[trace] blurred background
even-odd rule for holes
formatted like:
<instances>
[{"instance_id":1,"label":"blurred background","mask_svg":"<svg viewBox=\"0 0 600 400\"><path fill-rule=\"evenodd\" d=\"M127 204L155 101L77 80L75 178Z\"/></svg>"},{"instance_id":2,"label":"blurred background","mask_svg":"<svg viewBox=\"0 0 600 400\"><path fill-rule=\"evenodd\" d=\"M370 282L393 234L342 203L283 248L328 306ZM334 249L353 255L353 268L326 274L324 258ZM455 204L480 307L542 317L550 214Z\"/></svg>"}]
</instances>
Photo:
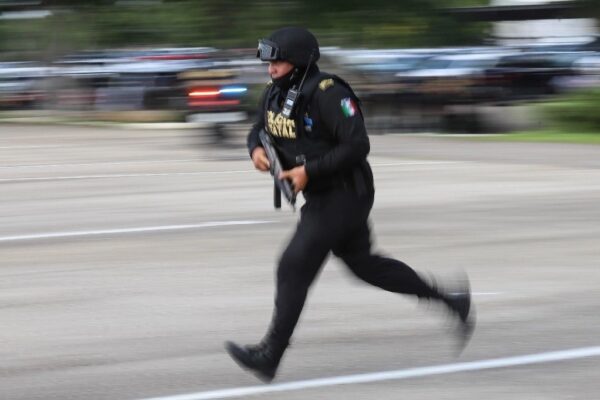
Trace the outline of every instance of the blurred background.
<instances>
[{"instance_id":1,"label":"blurred background","mask_svg":"<svg viewBox=\"0 0 600 400\"><path fill-rule=\"evenodd\" d=\"M600 143L600 45L598 38L599 1L386 0L182 0L0 0L0 348L0 400L163 400L245 398L262 399L561 400L598 399L600 362L600 146L580 143ZM369 159L376 177L373 242L375 251L394 255L425 274L452 279L455 269L467 271L472 284L478 327L469 346L458 359L450 320L434 305L400 298L357 282L334 256L328 260L313 291L276 385L261 386L230 359L222 348L224 339L250 344L261 338L273 312L274 265L300 215L286 206L274 213L272 178L252 169L244 140L268 77L265 65L256 59L257 40L284 25L304 25L316 33L322 47L321 69L348 79L362 100L371 139ZM406 377L375 382L347 379L396 371ZM573 143L546 143L549 138Z\"/></svg>"},{"instance_id":2,"label":"blurred background","mask_svg":"<svg viewBox=\"0 0 600 400\"><path fill-rule=\"evenodd\" d=\"M225 0L0 0L0 118L46 115L70 119L155 122L188 121L209 124L217 134L230 124L251 121L258 97L267 79L266 68L254 57L257 39L284 25L302 25L314 31L323 46L321 68L344 77L353 85L364 104L371 133L434 131L479 133L550 129L554 131L593 132L600 130L600 114L594 111L600 104L600 46L596 19L600 14L600 0L549 1L501 0L374 0L368 2L347 0L295 1L250 0L242 2Z\"/></svg>"}]
</instances>

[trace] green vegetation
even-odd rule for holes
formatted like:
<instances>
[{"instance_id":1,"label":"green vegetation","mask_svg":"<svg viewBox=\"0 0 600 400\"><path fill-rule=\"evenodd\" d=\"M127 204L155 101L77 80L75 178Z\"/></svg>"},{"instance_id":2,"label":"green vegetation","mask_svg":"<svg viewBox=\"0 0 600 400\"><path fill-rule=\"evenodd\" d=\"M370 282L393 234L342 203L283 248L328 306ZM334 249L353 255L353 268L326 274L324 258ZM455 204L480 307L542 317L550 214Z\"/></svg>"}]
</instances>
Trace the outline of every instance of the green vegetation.
<instances>
[{"instance_id":1,"label":"green vegetation","mask_svg":"<svg viewBox=\"0 0 600 400\"><path fill-rule=\"evenodd\" d=\"M600 101L600 89L589 89L575 92L541 103L537 107L545 122L545 127L540 130L508 133L499 135L484 135L477 138L483 140L508 141L551 142L589 144L600 144Z\"/></svg>"},{"instance_id":2,"label":"green vegetation","mask_svg":"<svg viewBox=\"0 0 600 400\"><path fill-rule=\"evenodd\" d=\"M569 132L553 130L546 130L523 132L519 132L496 135L484 136L477 137L477 140L503 141L541 142L573 143L576 144L600 144L600 130L598 133L586 132Z\"/></svg>"},{"instance_id":3,"label":"green vegetation","mask_svg":"<svg viewBox=\"0 0 600 400\"><path fill-rule=\"evenodd\" d=\"M156 2L120 2L97 0L83 1L55 0L51 9L53 15L42 19L22 20L0 20L0 59L50 59L79 50L148 46L209 46L221 48L246 48L255 46L257 39L284 25L306 26L317 34L323 46L407 47L477 44L482 40L487 24L466 24L439 10L445 8L488 4L486 0L372 0L367 2L354 0L291 0L287 1L265 0L183 0Z\"/></svg>"},{"instance_id":4,"label":"green vegetation","mask_svg":"<svg viewBox=\"0 0 600 400\"><path fill-rule=\"evenodd\" d=\"M541 105L541 110L544 116L549 120L552 125L562 131L589 132L598 134L600 136L600 107L600 89L591 89L578 91L563 97L554 101L550 101Z\"/></svg>"},{"instance_id":5,"label":"green vegetation","mask_svg":"<svg viewBox=\"0 0 600 400\"><path fill-rule=\"evenodd\" d=\"M600 108L600 89L578 91L543 103L538 106L540 114L544 117L546 127L540 130L509 133L498 135L481 136L477 139L485 140L508 141L551 142L589 144L600 144Z\"/></svg>"}]
</instances>

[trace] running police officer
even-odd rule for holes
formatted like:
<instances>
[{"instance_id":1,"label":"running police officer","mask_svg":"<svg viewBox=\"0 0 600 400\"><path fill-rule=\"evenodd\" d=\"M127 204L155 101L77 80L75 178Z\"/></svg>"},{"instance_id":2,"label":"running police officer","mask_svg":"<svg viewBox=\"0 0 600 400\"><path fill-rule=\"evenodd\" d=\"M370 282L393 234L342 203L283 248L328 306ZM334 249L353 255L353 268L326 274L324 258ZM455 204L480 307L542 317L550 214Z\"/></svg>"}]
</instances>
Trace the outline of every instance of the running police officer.
<instances>
[{"instance_id":1,"label":"running police officer","mask_svg":"<svg viewBox=\"0 0 600 400\"><path fill-rule=\"evenodd\" d=\"M273 379L289 342L306 300L308 290L330 252L342 259L355 275L364 281L388 291L416 296L421 299L435 300L445 305L460 323L459 336L464 346L472 332L474 324L470 315L471 297L467 282L458 290L451 294L421 278L416 272L403 262L372 253L368 218L374 201L373 175L367 159L370 146L359 101L349 85L339 77L321 72L316 64L320 56L318 42L311 32L303 28L287 27L274 31L268 38L259 40L258 58L269 63L268 70L271 80L264 93L257 120L248 136L247 145L254 166L261 171L269 171L269 161L259 139L259 131L265 129L272 138L278 151L284 170L279 178L289 179L295 192L302 192L305 200L295 233L280 258L277 269L275 306L271 324L262 341L256 345L241 346L233 342L226 342L226 349L236 362L267 383Z\"/></svg>"}]
</instances>

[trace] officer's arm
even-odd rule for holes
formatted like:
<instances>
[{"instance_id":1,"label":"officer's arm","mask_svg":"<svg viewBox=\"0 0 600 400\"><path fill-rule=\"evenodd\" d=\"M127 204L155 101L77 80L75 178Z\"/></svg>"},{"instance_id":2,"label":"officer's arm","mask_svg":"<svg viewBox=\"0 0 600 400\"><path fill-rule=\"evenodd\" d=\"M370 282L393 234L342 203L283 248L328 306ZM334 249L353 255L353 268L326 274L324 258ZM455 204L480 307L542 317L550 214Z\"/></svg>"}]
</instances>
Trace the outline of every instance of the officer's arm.
<instances>
[{"instance_id":1,"label":"officer's arm","mask_svg":"<svg viewBox=\"0 0 600 400\"><path fill-rule=\"evenodd\" d=\"M256 120L251 129L247 137L247 145L248 151L251 157L254 150L261 145L259 137L259 131L264 128L264 111L261 107L258 111Z\"/></svg>"},{"instance_id":2,"label":"officer's arm","mask_svg":"<svg viewBox=\"0 0 600 400\"><path fill-rule=\"evenodd\" d=\"M264 129L264 117L258 117L257 120L252 127L247 137L247 145L248 151L251 157L253 152L256 148L261 146L260 140L258 134L261 129ZM261 115L263 113L258 113Z\"/></svg>"},{"instance_id":3,"label":"officer's arm","mask_svg":"<svg viewBox=\"0 0 600 400\"><path fill-rule=\"evenodd\" d=\"M251 129L247 137L247 144L248 152L252 158L253 151L258 147L262 147L259 137L259 133L261 129L264 129L265 125L264 115L265 111L265 106L266 96L269 89L270 83L265 89L261 97L258 107L257 112L257 116L256 120Z\"/></svg>"},{"instance_id":4,"label":"officer's arm","mask_svg":"<svg viewBox=\"0 0 600 400\"><path fill-rule=\"evenodd\" d=\"M332 140L337 144L333 149L318 159L307 161L306 166L306 172L309 177L328 175L351 168L365 159L370 150L370 145L361 111L356 103L352 98L350 91L337 82L334 86L317 94L316 99L321 121L333 136Z\"/></svg>"}]
</instances>

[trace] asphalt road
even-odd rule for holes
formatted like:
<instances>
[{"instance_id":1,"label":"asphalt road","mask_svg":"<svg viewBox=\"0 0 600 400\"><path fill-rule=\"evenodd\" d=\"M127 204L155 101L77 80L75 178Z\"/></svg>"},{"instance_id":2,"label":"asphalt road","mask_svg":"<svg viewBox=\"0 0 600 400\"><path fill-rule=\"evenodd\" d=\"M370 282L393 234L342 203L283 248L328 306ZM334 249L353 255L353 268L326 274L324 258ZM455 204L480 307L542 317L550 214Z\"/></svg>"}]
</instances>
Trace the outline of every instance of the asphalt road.
<instances>
[{"instance_id":1,"label":"asphalt road","mask_svg":"<svg viewBox=\"0 0 600 400\"><path fill-rule=\"evenodd\" d=\"M373 136L371 158L378 192L372 217L377 251L398 257L424 274L433 274L451 279L460 270L469 273L479 325L468 348L458 356L449 319L440 308L373 288L353 278L339 261L330 258L312 291L293 343L282 364L279 376L271 385L263 385L232 362L223 350L223 340L232 339L245 343L259 340L268 325L272 308L274 264L298 216L288 209L273 211L270 178L253 170L237 135L228 147L207 146L200 132L189 130L131 130L106 128L0 125L0 400L139 400L146 399L175 400L247 398L268 399L528 399L595 399L600 388L600 146L477 142L459 138L401 135Z\"/></svg>"}]
</instances>

